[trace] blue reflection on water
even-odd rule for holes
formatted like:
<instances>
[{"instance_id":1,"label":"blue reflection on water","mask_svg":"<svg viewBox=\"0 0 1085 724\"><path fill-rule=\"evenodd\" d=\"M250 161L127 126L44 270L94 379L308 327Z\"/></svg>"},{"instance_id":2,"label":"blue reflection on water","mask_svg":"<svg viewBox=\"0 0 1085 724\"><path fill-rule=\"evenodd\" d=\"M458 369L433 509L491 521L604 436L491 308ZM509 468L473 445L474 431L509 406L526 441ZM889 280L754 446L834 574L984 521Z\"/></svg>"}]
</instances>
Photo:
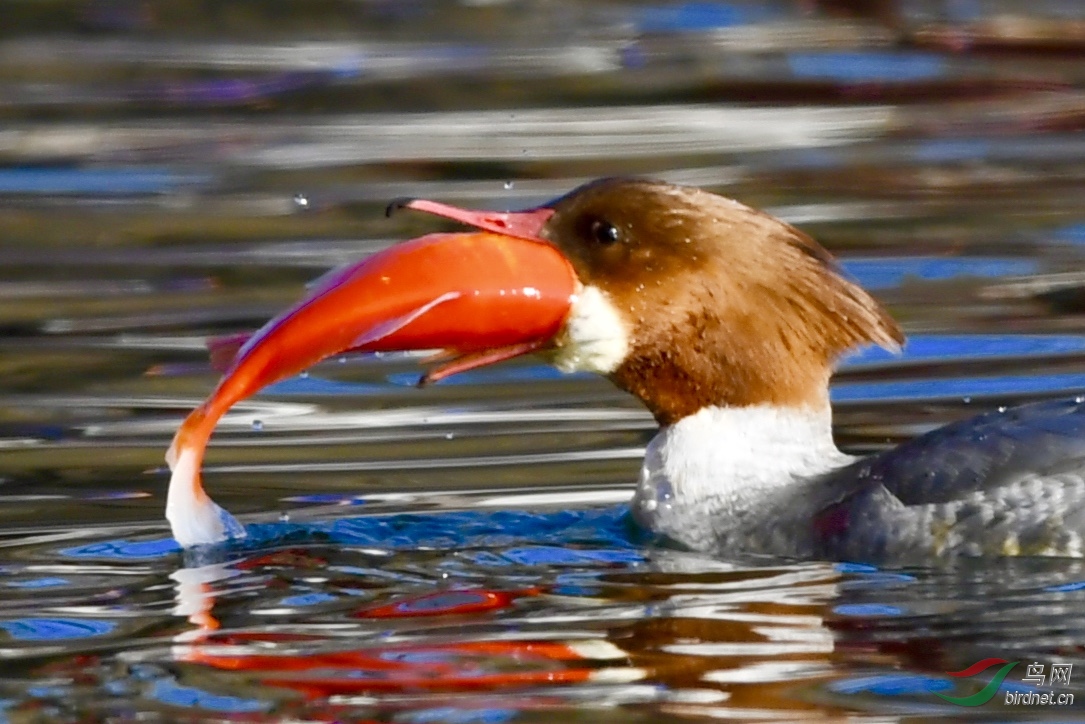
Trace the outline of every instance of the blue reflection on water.
<instances>
[{"instance_id":1,"label":"blue reflection on water","mask_svg":"<svg viewBox=\"0 0 1085 724\"><path fill-rule=\"evenodd\" d=\"M280 395L303 395L307 396L322 395L372 395L389 392L386 386L371 383L349 382L325 379L312 375L299 375L273 384L264 389L263 394ZM413 373L412 385L418 382L419 373Z\"/></svg>"},{"instance_id":2,"label":"blue reflection on water","mask_svg":"<svg viewBox=\"0 0 1085 724\"><path fill-rule=\"evenodd\" d=\"M305 71L278 73L256 78L220 78L158 83L141 86L130 93L133 98L145 101L149 100L185 106L209 105L216 106L246 103L261 99L266 99L324 86L340 79L355 77L361 73L360 58L346 57L338 67L325 72Z\"/></svg>"},{"instance_id":3,"label":"blue reflection on water","mask_svg":"<svg viewBox=\"0 0 1085 724\"><path fill-rule=\"evenodd\" d=\"M267 702L226 695L214 694L194 687L182 686L171 680L161 680L156 682L150 693L151 697L166 704L174 706L226 712L249 712L264 711L272 705Z\"/></svg>"},{"instance_id":4,"label":"blue reflection on water","mask_svg":"<svg viewBox=\"0 0 1085 724\"><path fill-rule=\"evenodd\" d=\"M856 51L852 52L797 53L788 56L788 68L797 77L807 79L823 79L849 83L879 81L906 82L929 79L944 75L946 68L944 59L937 54L918 52L899 52Z\"/></svg>"},{"instance_id":5,"label":"blue reflection on water","mask_svg":"<svg viewBox=\"0 0 1085 724\"><path fill-rule=\"evenodd\" d=\"M1059 374L1044 376L1007 376L901 381L878 383L851 383L834 385L831 390L831 398L834 402L847 401L882 401L908 399L957 398L1008 395L1054 393L1070 395L1085 390L1085 374Z\"/></svg>"},{"instance_id":6,"label":"blue reflection on water","mask_svg":"<svg viewBox=\"0 0 1085 724\"><path fill-rule=\"evenodd\" d=\"M846 357L842 366L898 361L931 360L950 362L961 359L1016 356L1029 357L1085 352L1085 336L1073 335L1033 335L947 334L943 335L915 335L909 337L902 354L896 354L877 347L868 347Z\"/></svg>"},{"instance_id":7,"label":"blue reflection on water","mask_svg":"<svg viewBox=\"0 0 1085 724\"><path fill-rule=\"evenodd\" d=\"M945 163L980 160L989 157L996 148L988 139L941 138L928 140L920 143L911 154L913 161L921 163Z\"/></svg>"},{"instance_id":8,"label":"blue reflection on water","mask_svg":"<svg viewBox=\"0 0 1085 724\"><path fill-rule=\"evenodd\" d=\"M894 588L914 583L917 579L914 575L900 572L884 571L873 565L847 562L835 564L836 571L849 575L838 584L842 590L872 590ZM895 613L885 610L880 612L866 611L862 608L862 604L857 604L855 609L842 606L837 612L843 615L896 615L900 613L899 608Z\"/></svg>"},{"instance_id":9,"label":"blue reflection on water","mask_svg":"<svg viewBox=\"0 0 1085 724\"><path fill-rule=\"evenodd\" d=\"M181 552L181 547L171 538L141 541L115 540L103 541L59 550L59 556L74 558L116 559L128 560L161 558Z\"/></svg>"},{"instance_id":10,"label":"blue reflection on water","mask_svg":"<svg viewBox=\"0 0 1085 724\"><path fill-rule=\"evenodd\" d=\"M400 613L438 613L466 606L481 604L486 604L489 600L485 592L469 590L451 590L449 591L440 591L400 601L394 604L394 609Z\"/></svg>"},{"instance_id":11,"label":"blue reflection on water","mask_svg":"<svg viewBox=\"0 0 1085 724\"><path fill-rule=\"evenodd\" d=\"M502 724L522 715L520 710L491 708L487 709L462 709L450 707L441 707L410 712L406 714L402 720L411 724Z\"/></svg>"},{"instance_id":12,"label":"blue reflection on water","mask_svg":"<svg viewBox=\"0 0 1085 724\"><path fill-rule=\"evenodd\" d=\"M689 2L673 6L648 7L641 10L635 22L639 32L692 32L745 25L766 20L778 15L779 11L767 3L757 4L735 4L720 2Z\"/></svg>"},{"instance_id":13,"label":"blue reflection on water","mask_svg":"<svg viewBox=\"0 0 1085 724\"><path fill-rule=\"evenodd\" d=\"M33 579L22 581L16 581L6 582L4 585L15 588L35 589L70 585L70 580L57 577L44 577L42 578Z\"/></svg>"},{"instance_id":14,"label":"blue reflection on water","mask_svg":"<svg viewBox=\"0 0 1085 724\"><path fill-rule=\"evenodd\" d=\"M168 169L158 169L142 166L137 168L97 169L53 168L20 168L0 169L0 193L31 194L71 194L120 195L157 194L175 191L182 187L209 183L212 177L206 174L179 173Z\"/></svg>"},{"instance_id":15,"label":"blue reflection on water","mask_svg":"<svg viewBox=\"0 0 1085 724\"><path fill-rule=\"evenodd\" d=\"M0 621L0 626L14 639L29 641L57 640L87 638L107 634L114 630L116 626L115 622L91 619L44 618L22 618L8 621Z\"/></svg>"},{"instance_id":16,"label":"blue reflection on water","mask_svg":"<svg viewBox=\"0 0 1085 724\"><path fill-rule=\"evenodd\" d=\"M642 562L644 558L633 550L586 550L556 546L529 546L512 548L501 551L500 557L507 564L522 566L578 566L602 563L607 564L630 564Z\"/></svg>"},{"instance_id":17,"label":"blue reflection on water","mask_svg":"<svg viewBox=\"0 0 1085 724\"><path fill-rule=\"evenodd\" d=\"M302 607L315 605L339 600L336 596L323 593L307 593L286 597L281 600L281 605Z\"/></svg>"},{"instance_id":18,"label":"blue reflection on water","mask_svg":"<svg viewBox=\"0 0 1085 724\"><path fill-rule=\"evenodd\" d=\"M429 547L444 548L486 547L496 545L509 545L516 542L551 543L561 547L578 544L602 544L623 549L635 548L632 525L628 520L628 506L622 505L601 509L565 510L546 512L502 511L473 511L350 518L305 526L323 535L336 544L405 548ZM299 527L283 523L250 526L249 531L252 538L275 538L295 532Z\"/></svg>"},{"instance_id":19,"label":"blue reflection on water","mask_svg":"<svg viewBox=\"0 0 1085 724\"><path fill-rule=\"evenodd\" d=\"M1039 270L1039 263L1033 259L989 257L883 257L879 258L852 258L841 260L842 267L864 287L871 290L886 289L900 286L909 276L924 281L940 281L960 277L993 278L1034 274Z\"/></svg>"},{"instance_id":20,"label":"blue reflection on water","mask_svg":"<svg viewBox=\"0 0 1085 724\"><path fill-rule=\"evenodd\" d=\"M599 595L600 590L599 571L576 571L562 573L555 577L552 591L558 595L585 597L591 597Z\"/></svg>"},{"instance_id":21,"label":"blue reflection on water","mask_svg":"<svg viewBox=\"0 0 1085 724\"><path fill-rule=\"evenodd\" d=\"M349 505L353 506L366 504L367 500L364 496L335 493L313 493L280 498L285 502L315 504L320 504Z\"/></svg>"},{"instance_id":22,"label":"blue reflection on water","mask_svg":"<svg viewBox=\"0 0 1085 724\"><path fill-rule=\"evenodd\" d=\"M834 613L844 616L869 617L880 617L899 616L904 613L903 609L899 607L885 604L842 604L836 606L832 609Z\"/></svg>"},{"instance_id":23,"label":"blue reflection on water","mask_svg":"<svg viewBox=\"0 0 1085 724\"><path fill-rule=\"evenodd\" d=\"M954 684L944 679L920 675L898 674L858 677L838 680L829 683L828 688L832 691L843 694L855 694L867 692L887 696L914 695L925 694L929 692L943 691L953 688Z\"/></svg>"},{"instance_id":24,"label":"blue reflection on water","mask_svg":"<svg viewBox=\"0 0 1085 724\"><path fill-rule=\"evenodd\" d=\"M548 365L528 365L530 366L498 367L464 372L442 380L439 384L463 385L480 384L491 384L498 382L565 380L581 378L590 379L596 376L589 373L566 374ZM415 387L419 378L418 372L391 374L386 378L393 384ZM493 371L499 371L499 376L494 375Z\"/></svg>"},{"instance_id":25,"label":"blue reflection on water","mask_svg":"<svg viewBox=\"0 0 1085 724\"><path fill-rule=\"evenodd\" d=\"M623 504L611 507L537 512L515 511L471 511L419 514L378 515L303 523L278 522L246 526L247 538L228 544L227 549L247 550L300 541L325 542L342 546L359 546L409 550L421 548L453 549L534 544L534 548L518 548L512 555L544 566L558 561L569 565L626 563L641 560L632 550L638 547L638 532L628 516L628 506ZM145 541L112 540L63 549L58 552L61 557L134 560L166 557L182 551L172 537ZM606 550L582 550L568 547L577 545L604 546Z\"/></svg>"},{"instance_id":26,"label":"blue reflection on water","mask_svg":"<svg viewBox=\"0 0 1085 724\"><path fill-rule=\"evenodd\" d=\"M1080 223L1056 229L1052 233L1052 237L1057 241L1064 243L1079 245L1085 245L1085 223Z\"/></svg>"}]
</instances>

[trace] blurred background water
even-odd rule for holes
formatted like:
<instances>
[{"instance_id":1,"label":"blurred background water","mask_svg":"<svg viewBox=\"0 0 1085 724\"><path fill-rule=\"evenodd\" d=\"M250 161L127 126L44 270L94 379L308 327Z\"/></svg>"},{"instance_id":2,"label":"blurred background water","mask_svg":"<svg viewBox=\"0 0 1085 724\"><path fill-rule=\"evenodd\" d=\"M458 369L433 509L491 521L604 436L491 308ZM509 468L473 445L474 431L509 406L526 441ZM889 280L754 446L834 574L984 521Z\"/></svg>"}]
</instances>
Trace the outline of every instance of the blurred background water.
<instances>
[{"instance_id":1,"label":"blurred background water","mask_svg":"<svg viewBox=\"0 0 1085 724\"><path fill-rule=\"evenodd\" d=\"M644 544L622 514L654 423L636 402L593 376L562 376L529 358L417 391L418 360L406 355L333 359L240 405L220 425L205 468L214 496L250 525L251 539L212 558L183 557L161 519L167 478L161 458L176 425L216 382L203 349L207 336L257 328L326 270L440 225L430 219L381 213L388 200L407 194L478 207L525 208L602 175L642 174L705 187L770 211L816 236L902 320L911 340L902 358L867 351L849 360L834 382L837 439L851 453L877 450L957 418L1007 404L1085 391L1085 5L1075 0L803 0L592 2L569 0L15 0L4 5L0 36L0 717L11 721L346 720L428 722L892 719L1078 717L1081 709L949 705L934 693L972 694L986 681L946 676L988 656L1021 662L1002 689L1026 692L1025 663L1079 665L1069 682L1034 690L1078 694L1085 679L1085 569L1075 560L985 561L909 570L783 561L726 561Z\"/></svg>"}]
</instances>

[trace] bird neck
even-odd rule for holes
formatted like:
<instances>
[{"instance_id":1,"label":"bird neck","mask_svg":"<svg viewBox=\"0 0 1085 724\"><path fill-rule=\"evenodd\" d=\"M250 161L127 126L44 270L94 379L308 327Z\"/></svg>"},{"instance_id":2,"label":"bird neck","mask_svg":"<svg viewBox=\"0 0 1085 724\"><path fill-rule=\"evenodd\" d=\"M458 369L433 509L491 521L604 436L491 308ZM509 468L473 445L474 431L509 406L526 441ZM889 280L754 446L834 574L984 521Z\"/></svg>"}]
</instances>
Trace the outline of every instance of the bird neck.
<instances>
[{"instance_id":1,"label":"bird neck","mask_svg":"<svg viewBox=\"0 0 1085 724\"><path fill-rule=\"evenodd\" d=\"M661 429L648 447L632 509L639 522L653 531L700 550L713 547L705 538L715 535L729 520L742 525L771 518L775 507L802 496L804 487L855 459L840 452L832 439L831 409L827 403L816 407L787 407L764 405L737 407L710 406Z\"/></svg>"}]
</instances>

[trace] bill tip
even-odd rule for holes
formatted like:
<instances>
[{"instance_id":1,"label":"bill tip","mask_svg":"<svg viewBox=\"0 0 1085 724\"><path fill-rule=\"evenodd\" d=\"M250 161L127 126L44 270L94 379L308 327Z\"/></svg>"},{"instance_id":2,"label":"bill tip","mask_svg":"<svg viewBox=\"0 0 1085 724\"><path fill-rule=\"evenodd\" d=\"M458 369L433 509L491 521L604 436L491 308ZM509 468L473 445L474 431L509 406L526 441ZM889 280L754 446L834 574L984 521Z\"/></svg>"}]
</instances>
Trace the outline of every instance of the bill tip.
<instances>
[{"instance_id":1,"label":"bill tip","mask_svg":"<svg viewBox=\"0 0 1085 724\"><path fill-rule=\"evenodd\" d=\"M385 214L386 218L389 218L399 211L408 206L413 199L406 197L401 197L392 200L385 208Z\"/></svg>"}]
</instances>

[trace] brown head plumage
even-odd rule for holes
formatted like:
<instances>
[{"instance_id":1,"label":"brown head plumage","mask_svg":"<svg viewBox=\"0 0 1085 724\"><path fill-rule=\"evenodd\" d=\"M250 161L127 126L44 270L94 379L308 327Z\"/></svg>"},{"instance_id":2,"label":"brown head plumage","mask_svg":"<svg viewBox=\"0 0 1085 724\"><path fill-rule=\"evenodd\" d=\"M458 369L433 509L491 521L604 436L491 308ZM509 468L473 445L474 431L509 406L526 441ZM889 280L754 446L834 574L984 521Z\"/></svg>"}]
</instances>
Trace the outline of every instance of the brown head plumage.
<instances>
[{"instance_id":1,"label":"brown head plumage","mask_svg":"<svg viewBox=\"0 0 1085 724\"><path fill-rule=\"evenodd\" d=\"M870 343L897 350L904 338L895 321L866 291L841 274L832 257L811 238L786 223L734 201L702 190L637 179L605 179L579 188L549 205L555 211L541 234L566 252L584 286L593 285L604 291L628 326L629 354L610 375L617 384L642 399L662 424L670 424L708 405L740 406L762 404L797 406L827 406L827 383L836 360L849 349Z\"/></svg>"}]
</instances>

